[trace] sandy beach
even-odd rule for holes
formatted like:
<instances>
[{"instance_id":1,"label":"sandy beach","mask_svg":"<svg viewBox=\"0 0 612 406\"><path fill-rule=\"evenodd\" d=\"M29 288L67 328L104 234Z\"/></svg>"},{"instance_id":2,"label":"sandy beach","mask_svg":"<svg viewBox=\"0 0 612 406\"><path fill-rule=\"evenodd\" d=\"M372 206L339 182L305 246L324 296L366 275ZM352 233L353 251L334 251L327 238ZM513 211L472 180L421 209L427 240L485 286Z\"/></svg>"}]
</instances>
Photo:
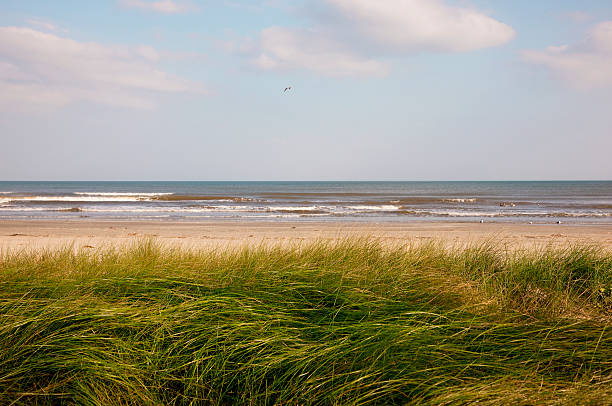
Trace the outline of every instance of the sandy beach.
<instances>
[{"instance_id":1,"label":"sandy beach","mask_svg":"<svg viewBox=\"0 0 612 406\"><path fill-rule=\"evenodd\" d=\"M370 237L393 243L416 243L439 241L449 245L462 245L487 241L492 241L511 248L535 248L548 245L561 246L576 244L599 244L608 248L612 248L612 225L540 224L423 222L399 223L343 222L263 222L247 221L197 222L121 221L101 221L83 220L71 221L5 220L0 223L0 250L11 250L57 248L72 245L76 248L95 248L125 245L144 238L154 238L164 245L188 248L202 248L266 244L287 244L353 237Z\"/></svg>"}]
</instances>

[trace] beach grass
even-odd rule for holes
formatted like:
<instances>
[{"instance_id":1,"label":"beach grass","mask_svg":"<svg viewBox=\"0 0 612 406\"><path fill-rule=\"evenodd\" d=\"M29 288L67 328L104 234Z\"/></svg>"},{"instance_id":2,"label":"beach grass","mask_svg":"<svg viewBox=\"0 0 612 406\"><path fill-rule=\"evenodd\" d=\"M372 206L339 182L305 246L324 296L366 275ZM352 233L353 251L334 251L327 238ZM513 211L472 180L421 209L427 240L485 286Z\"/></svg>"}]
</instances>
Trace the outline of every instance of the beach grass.
<instances>
[{"instance_id":1,"label":"beach grass","mask_svg":"<svg viewBox=\"0 0 612 406\"><path fill-rule=\"evenodd\" d=\"M484 404L612 404L612 253L593 245L511 252L492 243L452 248L436 244L393 246L371 239L349 239L292 246L257 246L199 251L165 248L150 239L128 248L8 252L0 254L0 404L84 404L88 405L227 404L268 405L459 404L473 402Z\"/></svg>"}]
</instances>

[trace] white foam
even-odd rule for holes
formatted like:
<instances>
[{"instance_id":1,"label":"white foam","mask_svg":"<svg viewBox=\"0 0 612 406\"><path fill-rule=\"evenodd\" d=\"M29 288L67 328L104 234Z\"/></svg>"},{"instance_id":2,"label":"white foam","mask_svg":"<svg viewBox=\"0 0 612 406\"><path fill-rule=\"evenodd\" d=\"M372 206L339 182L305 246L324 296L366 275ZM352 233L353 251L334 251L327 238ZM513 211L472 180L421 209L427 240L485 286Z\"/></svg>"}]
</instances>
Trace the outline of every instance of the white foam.
<instances>
[{"instance_id":1,"label":"white foam","mask_svg":"<svg viewBox=\"0 0 612 406\"><path fill-rule=\"evenodd\" d=\"M357 205L353 206L347 206L348 209L356 210L361 211L395 211L399 210L399 207L394 205L380 205L376 206L376 205Z\"/></svg>"},{"instance_id":2,"label":"white foam","mask_svg":"<svg viewBox=\"0 0 612 406\"><path fill-rule=\"evenodd\" d=\"M113 206L115 207L82 208L82 211L87 212L126 212L133 213L144 212L175 213L197 213L220 212L250 211L248 206L216 206L194 207L142 207L120 206Z\"/></svg>"},{"instance_id":3,"label":"white foam","mask_svg":"<svg viewBox=\"0 0 612 406\"><path fill-rule=\"evenodd\" d=\"M499 213L489 212L479 212L457 211L429 211L425 213L429 213L435 215L447 216L454 217L496 217L501 215Z\"/></svg>"},{"instance_id":4,"label":"white foam","mask_svg":"<svg viewBox=\"0 0 612 406\"><path fill-rule=\"evenodd\" d=\"M157 193L123 192L75 192L74 194L78 195L87 196L115 196L122 197L120 196L127 197L150 197L170 195L174 193Z\"/></svg>"},{"instance_id":5,"label":"white foam","mask_svg":"<svg viewBox=\"0 0 612 406\"><path fill-rule=\"evenodd\" d=\"M266 210L273 211L312 211L331 210L335 207L332 206L269 206Z\"/></svg>"},{"instance_id":6,"label":"white foam","mask_svg":"<svg viewBox=\"0 0 612 406\"><path fill-rule=\"evenodd\" d=\"M399 211L400 206L383 204L379 205L353 205L347 204L307 205L279 205L269 204L247 205L222 204L185 206L171 202L161 202L136 204L132 202L143 200L143 194L113 193L93 193L79 192L80 196L26 196L15 198L8 196L0 197L0 211L6 214L24 212L58 212L69 211L73 208L78 208L80 212L91 212L103 216L124 215L145 216L164 215L192 217L204 217L209 216L219 218L227 216L234 218L255 217L271 217L330 216L338 215L351 216L362 216L377 215L388 216ZM464 210L458 207L450 210L442 209L421 209L399 212L411 216L429 217L434 216L462 218L474 217L487 218L537 217L554 218L564 217L571 218L612 218L612 210L574 211L564 212L560 210L540 208L536 211L497 208L492 210L483 209L478 211ZM55 201L59 204L36 205L32 204L14 204L20 202L34 202L38 201L51 202ZM95 204L99 202L113 202L117 204ZM151 196L159 194L147 194Z\"/></svg>"},{"instance_id":7,"label":"white foam","mask_svg":"<svg viewBox=\"0 0 612 406\"><path fill-rule=\"evenodd\" d=\"M477 200L474 198L452 198L448 199L443 199L444 202L459 203L469 203L474 202Z\"/></svg>"},{"instance_id":8,"label":"white foam","mask_svg":"<svg viewBox=\"0 0 612 406\"><path fill-rule=\"evenodd\" d=\"M84 195L72 196L26 196L12 197L8 200L15 202L23 201L36 202L120 202L143 201L151 200L151 198L157 195L126 194L120 195L90 195L82 194Z\"/></svg>"},{"instance_id":9,"label":"white foam","mask_svg":"<svg viewBox=\"0 0 612 406\"><path fill-rule=\"evenodd\" d=\"M4 211L15 211L20 212L41 211L47 211L51 210L49 208L39 207L23 207L7 206L3 206L2 209Z\"/></svg>"}]
</instances>

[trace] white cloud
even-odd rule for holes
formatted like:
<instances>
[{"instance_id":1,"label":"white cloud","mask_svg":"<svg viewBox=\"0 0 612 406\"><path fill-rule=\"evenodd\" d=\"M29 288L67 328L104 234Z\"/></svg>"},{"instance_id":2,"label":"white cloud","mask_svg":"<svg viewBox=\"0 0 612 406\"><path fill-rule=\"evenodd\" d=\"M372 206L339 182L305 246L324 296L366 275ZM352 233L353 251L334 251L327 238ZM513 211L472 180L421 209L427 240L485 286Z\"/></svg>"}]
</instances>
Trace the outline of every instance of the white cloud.
<instances>
[{"instance_id":1,"label":"white cloud","mask_svg":"<svg viewBox=\"0 0 612 406\"><path fill-rule=\"evenodd\" d=\"M515 34L512 28L478 11L472 9L448 6L438 0L326 0L326 2L338 12L344 26L349 26L375 45L401 53L417 50L463 52L501 45L513 39Z\"/></svg>"},{"instance_id":2,"label":"white cloud","mask_svg":"<svg viewBox=\"0 0 612 406\"><path fill-rule=\"evenodd\" d=\"M320 74L335 76L358 76L383 75L388 72L388 66L384 63L357 55L348 50L343 50L342 45L325 36L319 36L317 32L306 30L295 30L279 27L272 27L261 31L259 45L262 51L253 61L257 67L266 70L286 70L300 68L305 68Z\"/></svg>"},{"instance_id":3,"label":"white cloud","mask_svg":"<svg viewBox=\"0 0 612 406\"><path fill-rule=\"evenodd\" d=\"M190 10L190 7L184 4L180 4L172 0L144 1L146 0L121 0L120 2L123 6L131 8L135 8L167 14L174 14L186 12Z\"/></svg>"},{"instance_id":4,"label":"white cloud","mask_svg":"<svg viewBox=\"0 0 612 406\"><path fill-rule=\"evenodd\" d=\"M591 31L589 40L594 49L599 52L612 53L612 21L598 23Z\"/></svg>"},{"instance_id":5,"label":"white cloud","mask_svg":"<svg viewBox=\"0 0 612 406\"><path fill-rule=\"evenodd\" d=\"M580 88L591 88L612 86L612 21L597 23L590 31L586 39L573 45L552 46L540 51L532 50L523 51L522 56L526 61L544 66L573 85Z\"/></svg>"},{"instance_id":6,"label":"white cloud","mask_svg":"<svg viewBox=\"0 0 612 406\"><path fill-rule=\"evenodd\" d=\"M263 69L304 68L318 73L332 75L379 75L388 71L388 66L380 58L402 56L424 51L443 52L463 52L501 45L511 40L516 35L512 28L474 9L448 6L440 0L320 0L320 6L314 26L308 29L273 27L262 31L258 39L249 49L252 54L255 65Z\"/></svg>"},{"instance_id":7,"label":"white cloud","mask_svg":"<svg viewBox=\"0 0 612 406\"><path fill-rule=\"evenodd\" d=\"M136 108L152 108L155 104L155 93L205 92L202 86L162 71L155 67L154 62L159 59L158 53L151 47L128 48L107 46L94 43L80 42L27 28L15 27L0 27L0 104L8 106L19 104L57 106L83 100Z\"/></svg>"}]
</instances>

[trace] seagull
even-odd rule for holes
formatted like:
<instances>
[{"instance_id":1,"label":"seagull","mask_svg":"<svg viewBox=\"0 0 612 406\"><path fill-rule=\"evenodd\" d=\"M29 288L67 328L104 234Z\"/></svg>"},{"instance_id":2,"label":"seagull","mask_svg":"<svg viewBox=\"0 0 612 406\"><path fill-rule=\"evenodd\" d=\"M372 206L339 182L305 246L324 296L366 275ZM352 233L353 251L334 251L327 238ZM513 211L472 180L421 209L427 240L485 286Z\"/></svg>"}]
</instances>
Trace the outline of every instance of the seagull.
<instances>
[{"instance_id":1,"label":"seagull","mask_svg":"<svg viewBox=\"0 0 612 406\"><path fill-rule=\"evenodd\" d=\"M285 88L284 91L284 92L288 92L287 91L292 89L292 86L289 86Z\"/></svg>"}]
</instances>

